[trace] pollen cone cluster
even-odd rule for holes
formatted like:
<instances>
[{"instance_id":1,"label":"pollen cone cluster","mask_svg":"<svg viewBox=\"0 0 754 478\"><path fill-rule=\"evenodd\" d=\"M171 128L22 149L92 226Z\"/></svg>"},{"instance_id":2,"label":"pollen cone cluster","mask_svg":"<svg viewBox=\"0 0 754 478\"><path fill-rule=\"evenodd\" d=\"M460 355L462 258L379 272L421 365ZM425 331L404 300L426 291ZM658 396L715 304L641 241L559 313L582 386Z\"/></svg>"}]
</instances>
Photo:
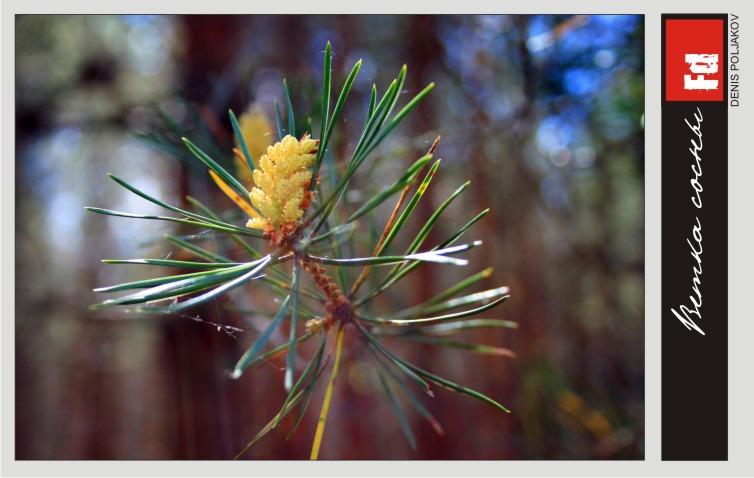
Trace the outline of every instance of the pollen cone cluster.
<instances>
[{"instance_id":1,"label":"pollen cone cluster","mask_svg":"<svg viewBox=\"0 0 754 478\"><path fill-rule=\"evenodd\" d=\"M253 177L256 186L251 190L250 197L252 204L261 214L263 218L254 218L248 221L247 227L269 231L274 230L291 231L302 217L310 202L310 195L308 188L313 174L308 170L315 163L318 142L305 135L300 141L289 135L279 142L267 148L267 153L261 157L258 168L254 170Z\"/></svg>"}]
</instances>

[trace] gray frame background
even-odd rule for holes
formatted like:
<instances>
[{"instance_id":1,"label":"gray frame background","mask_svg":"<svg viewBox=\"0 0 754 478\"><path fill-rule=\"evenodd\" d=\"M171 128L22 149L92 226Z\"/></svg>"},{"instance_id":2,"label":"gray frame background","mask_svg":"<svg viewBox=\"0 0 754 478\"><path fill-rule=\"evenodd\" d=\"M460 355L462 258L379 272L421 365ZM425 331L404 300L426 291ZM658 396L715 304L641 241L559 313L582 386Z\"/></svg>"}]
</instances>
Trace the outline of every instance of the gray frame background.
<instances>
[{"instance_id":1,"label":"gray frame background","mask_svg":"<svg viewBox=\"0 0 754 478\"><path fill-rule=\"evenodd\" d=\"M173 0L159 2L140 0L116 3L87 0L52 1L28 0L3 0L0 46L2 53L2 108L0 179L1 241L0 265L2 272L0 337L2 365L2 396L0 420L1 476L247 476L251 474L271 476L309 475L314 476L724 476L754 476L750 428L754 426L754 409L749 402L754 393L750 364L754 362L754 348L750 342L754 334L754 322L747 299L754 269L754 255L751 251L752 222L750 178L754 178L754 161L747 160L747 135L752 119L752 105L747 92L754 87L754 73L749 73L746 39L752 37L742 2L719 0L714 2L657 0L626 3L587 0L553 4L508 5L480 0L465 0L462 4L446 0L402 2L382 6L359 4L343 0L318 3L291 0L281 3L241 3L224 0L190 4ZM513 462L487 461L420 462L416 461L344 462L179 462L157 461L75 462L18 462L14 460L15 313L14 308L14 207L15 187L14 116L15 14L54 13L206 13L210 14L255 13L294 13L444 13L484 14L501 13L604 13L645 15L646 95L645 257L646 341L646 457L643 462L587 461ZM738 15L744 45L741 56L741 106L729 109L729 371L729 462L660 462L660 227L660 65L660 13L733 13ZM699 413L716 413L699 403Z\"/></svg>"}]
</instances>

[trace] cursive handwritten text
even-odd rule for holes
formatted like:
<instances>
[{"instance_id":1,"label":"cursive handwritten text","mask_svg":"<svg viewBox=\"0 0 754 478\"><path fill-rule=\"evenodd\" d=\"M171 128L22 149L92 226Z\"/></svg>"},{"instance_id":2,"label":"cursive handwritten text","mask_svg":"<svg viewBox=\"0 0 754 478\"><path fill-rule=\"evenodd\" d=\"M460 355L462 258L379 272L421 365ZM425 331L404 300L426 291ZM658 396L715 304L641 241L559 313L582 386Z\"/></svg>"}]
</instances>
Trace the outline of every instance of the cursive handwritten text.
<instances>
[{"instance_id":1,"label":"cursive handwritten text","mask_svg":"<svg viewBox=\"0 0 754 478\"><path fill-rule=\"evenodd\" d=\"M693 227L692 232L694 243L688 238L687 242L691 250L691 254L697 263L693 266L692 293L689 297L692 305L691 309L684 305L679 306L680 313L671 308L672 312L688 330L693 330L705 336L703 331L694 320L701 320L702 294L700 289L702 270L702 225L697 215L696 223ZM703 190L700 180L702 173L701 159L699 153L702 149L702 139L701 124L703 120L701 111L698 107L694 117L696 124L692 126L687 119L683 119L696 137L691 139L691 146L689 150L694 158L694 163L690 166L694 175L690 182L694 193L691 197L692 204L698 209L702 209L702 201L701 194Z\"/></svg>"}]
</instances>

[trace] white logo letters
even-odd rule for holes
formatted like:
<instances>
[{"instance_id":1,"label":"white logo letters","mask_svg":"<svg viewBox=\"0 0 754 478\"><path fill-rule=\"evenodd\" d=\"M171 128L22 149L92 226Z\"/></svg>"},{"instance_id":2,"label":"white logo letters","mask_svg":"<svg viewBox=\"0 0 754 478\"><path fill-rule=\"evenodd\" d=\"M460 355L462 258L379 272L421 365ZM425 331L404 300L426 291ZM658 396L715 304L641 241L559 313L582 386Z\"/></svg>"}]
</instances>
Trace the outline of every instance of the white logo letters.
<instances>
[{"instance_id":1,"label":"white logo letters","mask_svg":"<svg viewBox=\"0 0 754 478\"><path fill-rule=\"evenodd\" d=\"M696 78L692 78L692 75L684 75L684 88L687 90L709 90L718 88L718 80L709 80L704 77L708 74L714 74L718 72L718 54L685 54L685 62L689 64L689 68L692 73L696 74Z\"/></svg>"}]
</instances>

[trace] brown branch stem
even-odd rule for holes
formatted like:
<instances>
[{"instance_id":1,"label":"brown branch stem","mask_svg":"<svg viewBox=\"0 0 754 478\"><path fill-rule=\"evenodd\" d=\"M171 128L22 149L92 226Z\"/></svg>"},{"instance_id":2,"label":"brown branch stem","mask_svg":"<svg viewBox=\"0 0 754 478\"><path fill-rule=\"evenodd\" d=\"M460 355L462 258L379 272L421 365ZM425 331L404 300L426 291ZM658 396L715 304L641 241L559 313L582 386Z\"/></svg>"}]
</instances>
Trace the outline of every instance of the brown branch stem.
<instances>
[{"instance_id":1,"label":"brown branch stem","mask_svg":"<svg viewBox=\"0 0 754 478\"><path fill-rule=\"evenodd\" d=\"M332 278L328 276L325 268L321 265L310 258L308 254L303 253L299 255L299 259L305 270L309 272L318 288L325 294L326 300L325 309L328 315L321 321L321 325L327 330L334 323L346 324L352 320L354 315L353 310L353 306L340 289Z\"/></svg>"}]
</instances>

